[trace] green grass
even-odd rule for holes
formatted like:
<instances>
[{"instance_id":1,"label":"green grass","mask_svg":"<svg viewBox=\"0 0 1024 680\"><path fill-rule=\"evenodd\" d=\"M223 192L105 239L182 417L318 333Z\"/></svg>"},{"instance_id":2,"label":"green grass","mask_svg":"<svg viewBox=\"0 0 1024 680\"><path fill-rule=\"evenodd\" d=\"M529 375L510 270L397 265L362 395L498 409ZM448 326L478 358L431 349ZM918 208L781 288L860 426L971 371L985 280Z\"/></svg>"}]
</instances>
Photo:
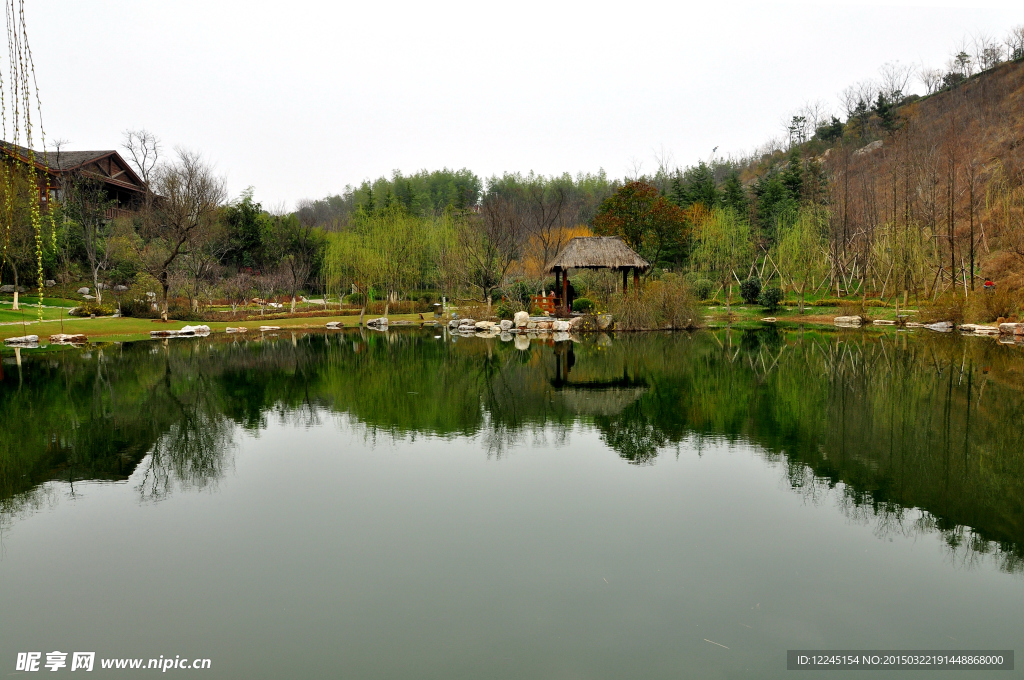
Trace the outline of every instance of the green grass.
<instances>
[{"instance_id":1,"label":"green grass","mask_svg":"<svg viewBox=\"0 0 1024 680\"><path fill-rule=\"evenodd\" d=\"M81 302L81 300L50 297L44 295L43 301L45 306L56 306L68 308L78 306ZM19 304L30 304L34 305L38 304L38 296L29 294L24 294L19 296ZM13 303L13 294L4 294L0 296L0 306Z\"/></svg>"},{"instance_id":2,"label":"green grass","mask_svg":"<svg viewBox=\"0 0 1024 680\"><path fill-rule=\"evenodd\" d=\"M345 326L357 326L359 315L282 319L264 321L224 322L196 322L172 321L165 323L148 319L101 317L93 319L64 318L63 333L86 335L90 340L121 341L148 339L152 330L176 330L188 325L208 325L214 333L223 332L228 327L246 327L252 331L264 325L295 329L324 328L328 322L336 321ZM43 342L51 335L62 332L61 322L46 321L42 323L34 323L0 326L0 339L25 335L38 335ZM418 324L420 320L417 314L389 315L391 321L411 321ZM34 314L27 318L34 322Z\"/></svg>"},{"instance_id":3,"label":"green grass","mask_svg":"<svg viewBox=\"0 0 1024 680\"><path fill-rule=\"evenodd\" d=\"M4 305L0 302L0 323L19 323L23 321L30 322L38 319L38 307L22 305L20 311L13 311L9 305ZM67 309L44 307L43 312L43 318L47 320L54 319L60 319L63 313L63 318L68 318Z\"/></svg>"},{"instance_id":4,"label":"green grass","mask_svg":"<svg viewBox=\"0 0 1024 680\"><path fill-rule=\"evenodd\" d=\"M731 308L732 322L760 323L762 318L773 317L780 323L792 323L832 325L832 319L842 313L841 308L833 306L815 306L809 303L805 305L804 313L800 315L798 303L792 300L786 300L786 305L772 312L759 305L733 304ZM725 304L704 307L707 323L714 325L728 322ZM868 307L865 313L868 318L896 320L896 307ZM901 315L916 312L916 307L911 307L910 311L899 310ZM859 308L859 301L850 299L850 306Z\"/></svg>"}]
</instances>

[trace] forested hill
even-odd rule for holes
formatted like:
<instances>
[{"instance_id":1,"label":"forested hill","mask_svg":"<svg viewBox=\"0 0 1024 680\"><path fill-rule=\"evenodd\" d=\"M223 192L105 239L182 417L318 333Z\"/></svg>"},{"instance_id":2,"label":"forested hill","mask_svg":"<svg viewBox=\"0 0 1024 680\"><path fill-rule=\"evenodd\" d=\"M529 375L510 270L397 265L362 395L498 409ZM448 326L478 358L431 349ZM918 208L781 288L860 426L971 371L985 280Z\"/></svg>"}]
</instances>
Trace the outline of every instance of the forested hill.
<instances>
[{"instance_id":1,"label":"forested hill","mask_svg":"<svg viewBox=\"0 0 1024 680\"><path fill-rule=\"evenodd\" d=\"M982 276L994 279L1013 278L1018 285L1024 259L1024 227L1021 210L1024 198L1024 61L1004 63L925 97L911 97L899 105L889 105L882 97L873 107L862 106L843 125L834 120L818 128L813 138L797 147L802 158L821 160L826 184L824 202L829 209L832 244L863 264L884 249L903 253L886 263L890 269L904 269L911 276L930 267L932 277L962 272L973 261ZM755 186L784 156L780 153L751 165L744 176ZM908 227L915 237L906 236Z\"/></svg>"}]
</instances>

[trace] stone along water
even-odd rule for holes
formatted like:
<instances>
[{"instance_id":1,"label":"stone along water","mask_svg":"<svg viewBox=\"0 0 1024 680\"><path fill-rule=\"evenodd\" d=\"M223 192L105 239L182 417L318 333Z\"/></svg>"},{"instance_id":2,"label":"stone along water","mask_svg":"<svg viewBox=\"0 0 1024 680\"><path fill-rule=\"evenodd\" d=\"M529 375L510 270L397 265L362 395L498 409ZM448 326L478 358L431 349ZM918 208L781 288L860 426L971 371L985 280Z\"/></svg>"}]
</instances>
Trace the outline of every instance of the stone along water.
<instances>
[{"instance_id":1,"label":"stone along water","mask_svg":"<svg viewBox=\"0 0 1024 680\"><path fill-rule=\"evenodd\" d=\"M208 678L573 678L786 677L786 649L1021 649L1024 612L1024 403L1021 390L1024 353L986 339L772 331L586 337L582 343L523 344L410 331L172 340L22 354L21 366L4 354L0 393L0 670L14 673L17 652L96 651L96 676L133 674L99 668L103 658L210 658Z\"/></svg>"}]
</instances>

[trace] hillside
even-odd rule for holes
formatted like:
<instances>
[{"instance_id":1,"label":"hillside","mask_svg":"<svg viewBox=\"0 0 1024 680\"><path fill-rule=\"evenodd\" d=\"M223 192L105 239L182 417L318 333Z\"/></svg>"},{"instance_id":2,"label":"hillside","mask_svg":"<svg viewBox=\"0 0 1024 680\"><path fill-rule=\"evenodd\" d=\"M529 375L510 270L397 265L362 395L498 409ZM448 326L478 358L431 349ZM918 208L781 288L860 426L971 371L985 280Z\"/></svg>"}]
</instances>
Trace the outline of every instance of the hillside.
<instances>
[{"instance_id":1,"label":"hillside","mask_svg":"<svg viewBox=\"0 0 1024 680\"><path fill-rule=\"evenodd\" d=\"M839 251L836 261L851 274L867 271L877 289L889 277L888 287L932 294L956 285L970 287L986 277L1015 288L1021 286L1024 264L1024 61L1001 64L952 88L899 106L887 122L876 112L868 117L846 121L843 137L822 152L820 139L808 143L805 151L818 154L828 180L827 199L831 212L832 248Z\"/></svg>"}]
</instances>

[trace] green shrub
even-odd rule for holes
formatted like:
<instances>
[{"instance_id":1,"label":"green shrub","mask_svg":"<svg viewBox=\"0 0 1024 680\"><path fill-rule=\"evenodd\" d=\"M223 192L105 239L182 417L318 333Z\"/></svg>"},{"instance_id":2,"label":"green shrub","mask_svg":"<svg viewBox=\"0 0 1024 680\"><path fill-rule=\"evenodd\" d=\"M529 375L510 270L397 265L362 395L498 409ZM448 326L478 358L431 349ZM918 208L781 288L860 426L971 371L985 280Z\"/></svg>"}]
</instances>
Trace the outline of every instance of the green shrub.
<instances>
[{"instance_id":1,"label":"green shrub","mask_svg":"<svg viewBox=\"0 0 1024 680\"><path fill-rule=\"evenodd\" d=\"M578 298L572 302L572 311L588 314L593 312L595 308L594 302L587 298Z\"/></svg>"},{"instance_id":2,"label":"green shrub","mask_svg":"<svg viewBox=\"0 0 1024 680\"><path fill-rule=\"evenodd\" d=\"M120 308L121 316L125 317L142 318L157 318L160 313L152 308L152 304L147 299L126 299L121 301Z\"/></svg>"},{"instance_id":3,"label":"green shrub","mask_svg":"<svg viewBox=\"0 0 1024 680\"><path fill-rule=\"evenodd\" d=\"M81 305L70 310L68 315L80 317L89 317L93 315L98 316L108 316L113 314L114 310L111 306L105 305L99 305L92 301L86 301Z\"/></svg>"},{"instance_id":4,"label":"green shrub","mask_svg":"<svg viewBox=\"0 0 1024 680\"><path fill-rule=\"evenodd\" d=\"M740 294L746 304L751 305L756 304L762 289L762 285L760 281L757 277L750 277L741 282L740 287Z\"/></svg>"},{"instance_id":5,"label":"green shrub","mask_svg":"<svg viewBox=\"0 0 1024 680\"><path fill-rule=\"evenodd\" d=\"M174 299L170 301L168 305L168 318L183 321L203 321L203 316L199 313L192 310L188 305L187 301Z\"/></svg>"},{"instance_id":6,"label":"green shrub","mask_svg":"<svg viewBox=\"0 0 1024 680\"><path fill-rule=\"evenodd\" d=\"M871 299L864 301L852 300L848 298L843 299L833 298L823 298L816 301L808 301L808 304L812 304L819 307L842 307L854 305L858 306L862 305L866 307L889 307L890 305L881 300Z\"/></svg>"},{"instance_id":7,"label":"green shrub","mask_svg":"<svg viewBox=\"0 0 1024 680\"><path fill-rule=\"evenodd\" d=\"M518 305L523 309L527 308L530 304L534 291L532 287L525 282L521 281L517 281L506 287L503 292L505 298L510 301Z\"/></svg>"},{"instance_id":8,"label":"green shrub","mask_svg":"<svg viewBox=\"0 0 1024 680\"><path fill-rule=\"evenodd\" d=\"M347 304L363 305L365 301L366 297L363 293L352 293L345 296L343 301Z\"/></svg>"},{"instance_id":9,"label":"green shrub","mask_svg":"<svg viewBox=\"0 0 1024 680\"><path fill-rule=\"evenodd\" d=\"M757 302L771 312L777 310L784 297L782 289L778 287L767 287L762 289L758 297Z\"/></svg>"},{"instance_id":10,"label":"green shrub","mask_svg":"<svg viewBox=\"0 0 1024 680\"><path fill-rule=\"evenodd\" d=\"M544 316L544 311L540 307L536 305L532 305L528 311L528 312L531 317L535 317Z\"/></svg>"},{"instance_id":11,"label":"green shrub","mask_svg":"<svg viewBox=\"0 0 1024 680\"><path fill-rule=\"evenodd\" d=\"M517 307L518 306L507 300L501 300L494 308L494 313L500 320L511 320L514 318L514 314L518 311Z\"/></svg>"},{"instance_id":12,"label":"green shrub","mask_svg":"<svg viewBox=\"0 0 1024 680\"><path fill-rule=\"evenodd\" d=\"M714 284L710 281L706 279L699 279L694 284L694 293L699 300L709 300L714 289Z\"/></svg>"}]
</instances>

